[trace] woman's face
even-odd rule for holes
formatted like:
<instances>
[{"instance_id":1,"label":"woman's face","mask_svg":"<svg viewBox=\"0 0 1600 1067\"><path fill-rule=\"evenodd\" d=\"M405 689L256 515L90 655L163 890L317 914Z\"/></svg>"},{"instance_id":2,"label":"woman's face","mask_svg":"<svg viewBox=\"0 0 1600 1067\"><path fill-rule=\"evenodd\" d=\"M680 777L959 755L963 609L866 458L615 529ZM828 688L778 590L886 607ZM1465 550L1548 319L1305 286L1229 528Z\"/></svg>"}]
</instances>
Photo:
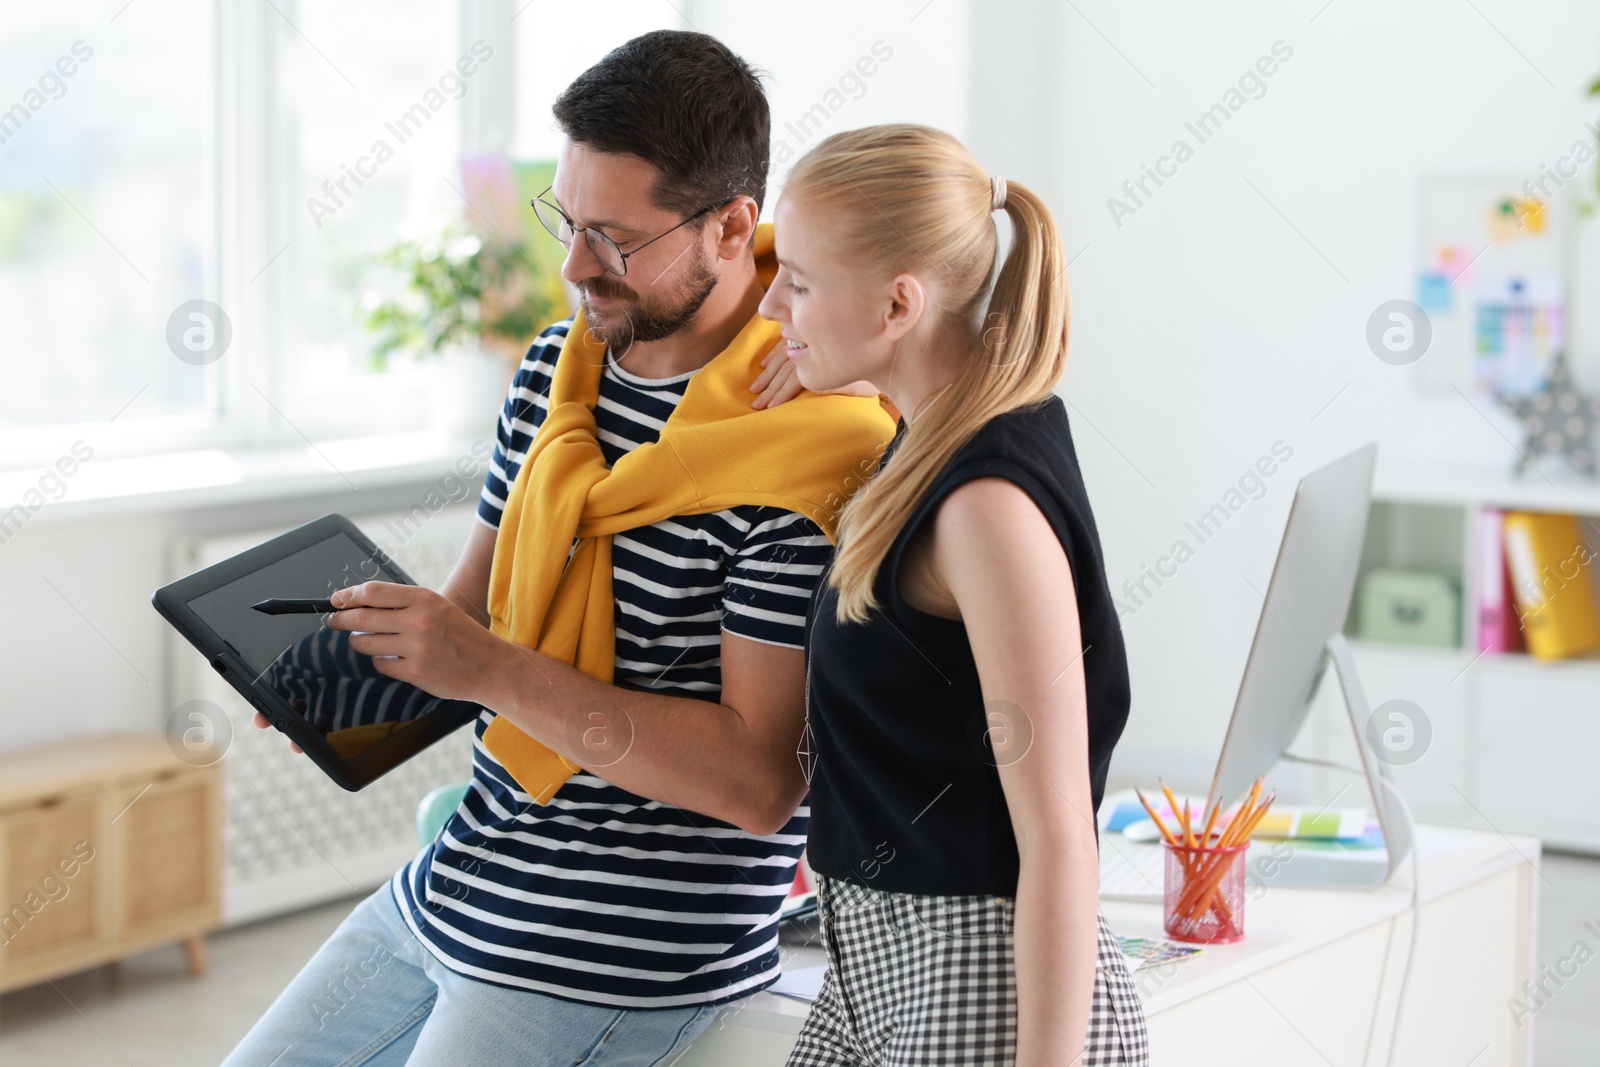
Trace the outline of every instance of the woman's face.
<instances>
[{"instance_id":1,"label":"woman's face","mask_svg":"<svg viewBox=\"0 0 1600 1067\"><path fill-rule=\"evenodd\" d=\"M882 388L894 353L884 317L889 298L883 286L872 283L834 254L832 238L819 223L819 214L803 202L784 196L774 210L774 237L780 268L758 309L761 315L782 324L787 357L794 362L800 383L812 391L837 388L865 379Z\"/></svg>"}]
</instances>

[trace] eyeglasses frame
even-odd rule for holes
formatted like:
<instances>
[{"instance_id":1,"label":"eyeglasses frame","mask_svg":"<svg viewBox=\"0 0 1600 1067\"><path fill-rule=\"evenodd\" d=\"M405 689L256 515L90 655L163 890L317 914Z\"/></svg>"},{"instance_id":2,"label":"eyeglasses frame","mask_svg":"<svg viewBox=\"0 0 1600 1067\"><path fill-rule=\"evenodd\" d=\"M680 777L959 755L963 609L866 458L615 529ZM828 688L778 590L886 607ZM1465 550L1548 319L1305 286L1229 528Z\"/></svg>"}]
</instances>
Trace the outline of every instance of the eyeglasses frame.
<instances>
[{"instance_id":1,"label":"eyeglasses frame","mask_svg":"<svg viewBox=\"0 0 1600 1067\"><path fill-rule=\"evenodd\" d=\"M578 227L557 202L543 199L553 189L553 183L529 202L538 218L537 204L541 203L557 212L573 232L574 237L580 233L584 234L589 250L607 271L619 277L626 276L628 259L650 245L710 212L731 203L732 199L703 207L668 230L650 239L628 252L623 252L615 240L595 227ZM596 235L616 251L622 266L622 271L613 271L595 248L591 234ZM563 241L540 217L541 225L565 247L570 249L571 241Z\"/></svg>"}]
</instances>

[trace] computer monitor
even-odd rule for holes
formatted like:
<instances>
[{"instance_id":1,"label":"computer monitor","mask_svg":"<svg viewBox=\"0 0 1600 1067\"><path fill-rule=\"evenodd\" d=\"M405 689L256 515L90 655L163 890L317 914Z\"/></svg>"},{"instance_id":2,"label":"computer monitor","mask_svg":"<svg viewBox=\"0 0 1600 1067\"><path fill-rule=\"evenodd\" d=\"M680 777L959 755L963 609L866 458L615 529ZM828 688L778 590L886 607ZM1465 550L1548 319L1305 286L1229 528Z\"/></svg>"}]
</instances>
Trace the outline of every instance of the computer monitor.
<instances>
[{"instance_id":1,"label":"computer monitor","mask_svg":"<svg viewBox=\"0 0 1600 1067\"><path fill-rule=\"evenodd\" d=\"M1374 761L1363 738L1369 711L1342 631L1355 586L1368 518L1377 444L1369 444L1303 477L1297 486L1206 805L1220 801L1228 805L1244 798L1255 779L1267 773L1283 756L1305 723L1316 688L1328 666L1333 666L1342 689L1375 812L1385 835L1388 866L1347 862L1304 852L1279 865L1270 881L1282 884L1381 885L1409 848L1409 835L1389 792L1384 765Z\"/></svg>"}]
</instances>

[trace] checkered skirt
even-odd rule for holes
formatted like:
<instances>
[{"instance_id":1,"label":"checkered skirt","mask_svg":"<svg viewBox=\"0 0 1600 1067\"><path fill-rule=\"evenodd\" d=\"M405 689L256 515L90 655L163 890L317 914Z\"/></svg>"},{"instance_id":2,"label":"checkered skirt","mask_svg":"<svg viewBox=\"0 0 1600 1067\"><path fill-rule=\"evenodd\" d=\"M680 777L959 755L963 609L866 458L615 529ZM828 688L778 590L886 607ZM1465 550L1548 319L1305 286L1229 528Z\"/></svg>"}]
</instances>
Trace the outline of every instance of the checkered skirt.
<instances>
[{"instance_id":1,"label":"checkered skirt","mask_svg":"<svg viewBox=\"0 0 1600 1067\"><path fill-rule=\"evenodd\" d=\"M938 896L891 893L819 876L819 910L829 970L786 1067L977 1065L1012 1065L1016 1054L1016 989L1012 933L1014 898L990 896ZM1098 958L1083 1066L1148 1065L1148 1045L1143 1008L1116 940L1102 915L1098 919Z\"/></svg>"}]
</instances>

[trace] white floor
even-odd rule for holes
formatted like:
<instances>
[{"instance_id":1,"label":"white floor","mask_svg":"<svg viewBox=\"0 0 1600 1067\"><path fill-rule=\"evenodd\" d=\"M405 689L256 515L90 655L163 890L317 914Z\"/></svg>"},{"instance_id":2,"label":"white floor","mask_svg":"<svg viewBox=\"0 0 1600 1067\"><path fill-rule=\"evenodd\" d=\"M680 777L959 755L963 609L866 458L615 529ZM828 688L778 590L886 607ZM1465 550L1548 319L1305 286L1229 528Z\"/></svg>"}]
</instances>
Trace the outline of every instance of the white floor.
<instances>
[{"instance_id":1,"label":"white floor","mask_svg":"<svg viewBox=\"0 0 1600 1067\"><path fill-rule=\"evenodd\" d=\"M359 900L359 895L285 918L221 932L208 938L211 971L201 980L189 979L179 947L162 948L128 959L119 972L102 968L0 996L0 1064L8 1067L215 1067ZM1550 994L1534 1017L1537 1035L1535 1067L1588 1067L1600 1060L1600 938L1583 924L1600 929L1600 860L1548 855L1541 862L1540 967L1574 955L1586 960L1558 989L1553 980L1545 985Z\"/></svg>"},{"instance_id":2,"label":"white floor","mask_svg":"<svg viewBox=\"0 0 1600 1067\"><path fill-rule=\"evenodd\" d=\"M1548 854L1540 862L1539 961L1541 974L1534 977L1537 984L1543 975L1556 976L1543 986L1549 994L1532 1019L1536 1034L1535 1067L1586 1067L1600 1062L1600 937L1593 931L1600 930L1600 860ZM1561 977L1561 970L1571 973L1576 964L1576 974L1570 978ZM1569 960L1561 969L1556 966L1563 958Z\"/></svg>"},{"instance_id":3,"label":"white floor","mask_svg":"<svg viewBox=\"0 0 1600 1067\"><path fill-rule=\"evenodd\" d=\"M209 973L198 981L189 977L182 949L176 946L155 949L127 959L119 970L103 967L0 996L0 1066L21 1067L216 1067L365 893L301 912L213 934L207 938Z\"/></svg>"}]
</instances>

